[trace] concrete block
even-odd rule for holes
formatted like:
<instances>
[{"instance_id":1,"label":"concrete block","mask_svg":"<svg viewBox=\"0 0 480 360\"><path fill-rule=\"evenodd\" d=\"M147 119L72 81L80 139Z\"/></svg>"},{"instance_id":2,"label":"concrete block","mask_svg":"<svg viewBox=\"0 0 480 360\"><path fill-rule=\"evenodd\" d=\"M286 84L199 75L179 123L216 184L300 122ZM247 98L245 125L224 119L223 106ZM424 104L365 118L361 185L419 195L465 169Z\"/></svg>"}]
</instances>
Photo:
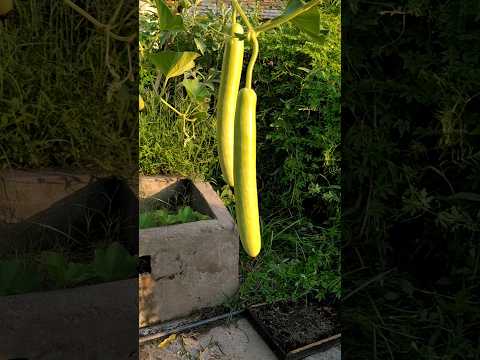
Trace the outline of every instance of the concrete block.
<instances>
[{"instance_id":1,"label":"concrete block","mask_svg":"<svg viewBox=\"0 0 480 360\"><path fill-rule=\"evenodd\" d=\"M140 194L145 197L140 201L140 207L149 205L147 199L170 197L177 191L190 191L193 208L210 216L210 220L140 230L140 239L139 250L140 256L151 256L151 273L148 280L150 284L149 296L142 299L142 294L140 294L140 327L189 315L194 311L202 308L219 305L227 298L235 294L239 285L238 269L239 255L239 240L233 220L221 200L208 183L192 182L187 180L159 178L140 178Z\"/></svg>"},{"instance_id":2,"label":"concrete block","mask_svg":"<svg viewBox=\"0 0 480 360\"><path fill-rule=\"evenodd\" d=\"M17 223L25 220L49 208L55 203L70 195L84 188L95 180L92 175L68 173L60 171L45 171L5 170L0 173L0 222L11 223Z\"/></svg>"},{"instance_id":3,"label":"concrete block","mask_svg":"<svg viewBox=\"0 0 480 360\"><path fill-rule=\"evenodd\" d=\"M65 234L70 235L73 228L80 232L84 229L103 226L102 222L111 221L116 221L115 225L121 228L118 240L128 246L129 250L136 253L138 246L138 185L132 184L114 177L100 177L92 175L71 173L60 171L47 171L43 170L35 171L6 170L0 172L0 253L20 252L32 247L37 248L50 244L57 237L62 238ZM109 219L97 214L108 214Z\"/></svg>"},{"instance_id":4,"label":"concrete block","mask_svg":"<svg viewBox=\"0 0 480 360\"><path fill-rule=\"evenodd\" d=\"M26 358L31 359L138 359L138 337L137 316L138 296L137 289L138 279L132 279L62 290L0 297L0 359Z\"/></svg>"}]
</instances>

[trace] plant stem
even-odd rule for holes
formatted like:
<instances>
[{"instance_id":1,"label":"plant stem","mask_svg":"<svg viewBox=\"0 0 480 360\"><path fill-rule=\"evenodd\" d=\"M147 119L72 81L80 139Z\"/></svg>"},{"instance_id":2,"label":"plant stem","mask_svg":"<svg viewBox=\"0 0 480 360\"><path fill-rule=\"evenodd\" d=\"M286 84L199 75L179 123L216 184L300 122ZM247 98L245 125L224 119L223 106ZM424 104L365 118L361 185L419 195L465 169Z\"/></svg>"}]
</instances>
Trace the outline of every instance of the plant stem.
<instances>
[{"instance_id":1,"label":"plant stem","mask_svg":"<svg viewBox=\"0 0 480 360\"><path fill-rule=\"evenodd\" d=\"M258 33L264 32L272 29L281 25L306 12L312 8L320 4L324 0L313 0L298 9L287 15L282 15L275 18L266 22L258 27L255 31ZM233 0L231 1L237 1Z\"/></svg>"},{"instance_id":2,"label":"plant stem","mask_svg":"<svg viewBox=\"0 0 480 360\"><path fill-rule=\"evenodd\" d=\"M160 101L173 111L178 115L182 117L186 117L187 116L176 109L165 100L164 99L160 97Z\"/></svg>"},{"instance_id":3,"label":"plant stem","mask_svg":"<svg viewBox=\"0 0 480 360\"><path fill-rule=\"evenodd\" d=\"M238 2L238 0L231 0L232 3L234 7L239 13L242 19L247 27L249 31L253 31L254 29L247 16Z\"/></svg>"},{"instance_id":4,"label":"plant stem","mask_svg":"<svg viewBox=\"0 0 480 360\"><path fill-rule=\"evenodd\" d=\"M105 31L109 33L111 37L119 41L127 42L131 42L136 37L136 33L129 36L121 36L116 34L111 31L111 25L104 24L100 22L92 16L87 12L77 5L70 0L63 0L66 5L67 5L84 17L98 28L104 29Z\"/></svg>"},{"instance_id":5,"label":"plant stem","mask_svg":"<svg viewBox=\"0 0 480 360\"><path fill-rule=\"evenodd\" d=\"M251 40L252 46L252 54L247 68L246 75L246 88L251 89L252 87L253 69L258 56L259 50L259 46L256 33L255 31L249 31L249 36Z\"/></svg>"},{"instance_id":6,"label":"plant stem","mask_svg":"<svg viewBox=\"0 0 480 360\"><path fill-rule=\"evenodd\" d=\"M163 84L162 89L160 95L160 97L163 97L166 91L167 85L169 78L166 78Z\"/></svg>"}]
</instances>

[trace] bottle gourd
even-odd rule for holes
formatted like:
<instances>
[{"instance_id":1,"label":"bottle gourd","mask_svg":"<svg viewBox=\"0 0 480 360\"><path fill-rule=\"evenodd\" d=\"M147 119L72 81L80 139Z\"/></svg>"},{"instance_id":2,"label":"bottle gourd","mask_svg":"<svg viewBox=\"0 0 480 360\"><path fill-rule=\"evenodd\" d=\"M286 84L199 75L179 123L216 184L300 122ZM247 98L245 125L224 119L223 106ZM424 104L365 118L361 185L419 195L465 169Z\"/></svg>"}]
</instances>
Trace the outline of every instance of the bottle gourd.
<instances>
[{"instance_id":1,"label":"bottle gourd","mask_svg":"<svg viewBox=\"0 0 480 360\"><path fill-rule=\"evenodd\" d=\"M236 112L234 133L235 137L234 142L234 161L235 167L234 172L237 226L238 226L240 237L243 247L249 256L256 257L259 253L261 249L261 240L258 205L256 175L256 107L257 97L255 91L250 88L244 88L239 91Z\"/></svg>"},{"instance_id":2,"label":"bottle gourd","mask_svg":"<svg viewBox=\"0 0 480 360\"><path fill-rule=\"evenodd\" d=\"M231 33L244 34L242 26L238 23L235 23L227 28L227 36L223 58L221 77L217 103L217 138L219 159L222 172L228 184L233 187L234 185L234 153L234 130L235 112L241 77L243 63L244 49L244 41L232 36Z\"/></svg>"}]
</instances>

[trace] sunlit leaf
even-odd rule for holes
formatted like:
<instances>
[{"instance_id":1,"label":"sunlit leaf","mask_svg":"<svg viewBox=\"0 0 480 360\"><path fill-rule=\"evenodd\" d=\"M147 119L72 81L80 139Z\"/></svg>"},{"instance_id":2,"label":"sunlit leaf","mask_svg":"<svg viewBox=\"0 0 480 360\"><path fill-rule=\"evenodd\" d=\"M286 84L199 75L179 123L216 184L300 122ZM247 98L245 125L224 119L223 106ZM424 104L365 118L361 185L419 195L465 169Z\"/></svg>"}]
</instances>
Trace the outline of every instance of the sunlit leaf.
<instances>
[{"instance_id":1,"label":"sunlit leaf","mask_svg":"<svg viewBox=\"0 0 480 360\"><path fill-rule=\"evenodd\" d=\"M204 55L206 47L206 45L202 40L198 38L194 38L194 41L198 50L200 51L202 55Z\"/></svg>"},{"instance_id":2,"label":"sunlit leaf","mask_svg":"<svg viewBox=\"0 0 480 360\"><path fill-rule=\"evenodd\" d=\"M209 94L209 92L205 85L201 83L198 79L194 78L196 79L185 79L182 83L186 90L188 95L192 100L196 101L200 101L206 98Z\"/></svg>"},{"instance_id":3,"label":"sunlit leaf","mask_svg":"<svg viewBox=\"0 0 480 360\"><path fill-rule=\"evenodd\" d=\"M168 79L177 76L181 75L191 69L195 66L195 59L201 55L195 52L184 52L162 51L162 52L149 55L151 61L156 67L158 71Z\"/></svg>"},{"instance_id":4,"label":"sunlit leaf","mask_svg":"<svg viewBox=\"0 0 480 360\"><path fill-rule=\"evenodd\" d=\"M291 20L293 24L315 41L320 42L324 40L325 36L329 31L321 27L321 13L319 7L314 7L306 12L298 16ZM284 12L284 15L288 15L297 9L306 4L300 0L290 0Z\"/></svg>"},{"instance_id":5,"label":"sunlit leaf","mask_svg":"<svg viewBox=\"0 0 480 360\"><path fill-rule=\"evenodd\" d=\"M167 31L181 31L185 30L184 28L183 21L182 17L178 14L174 15L166 3L162 0L155 0L155 4L157 9L157 13L159 21L159 26L160 30Z\"/></svg>"},{"instance_id":6,"label":"sunlit leaf","mask_svg":"<svg viewBox=\"0 0 480 360\"><path fill-rule=\"evenodd\" d=\"M176 334L173 334L171 335L160 343L158 346L158 348L162 349L167 348L170 344L176 340Z\"/></svg>"}]
</instances>

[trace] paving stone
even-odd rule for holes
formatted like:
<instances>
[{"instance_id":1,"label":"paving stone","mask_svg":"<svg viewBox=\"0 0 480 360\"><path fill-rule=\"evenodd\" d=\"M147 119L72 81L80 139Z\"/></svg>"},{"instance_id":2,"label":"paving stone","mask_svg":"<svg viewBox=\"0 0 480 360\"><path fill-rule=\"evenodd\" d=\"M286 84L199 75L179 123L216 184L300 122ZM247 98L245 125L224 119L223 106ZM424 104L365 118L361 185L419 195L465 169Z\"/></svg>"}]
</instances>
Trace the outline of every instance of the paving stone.
<instances>
[{"instance_id":1,"label":"paving stone","mask_svg":"<svg viewBox=\"0 0 480 360\"><path fill-rule=\"evenodd\" d=\"M304 359L307 360L341 360L341 347L340 345L331 348L326 351L316 354L310 356Z\"/></svg>"},{"instance_id":2,"label":"paving stone","mask_svg":"<svg viewBox=\"0 0 480 360\"><path fill-rule=\"evenodd\" d=\"M160 341L154 341L141 345L140 350L140 360L177 360L192 359L213 360L276 360L277 358L260 336L246 319L242 318L227 325L220 325L199 333L193 333L180 335L170 344L164 348L159 348ZM325 352L309 356L306 360L341 360L341 354L340 347L334 347Z\"/></svg>"},{"instance_id":3,"label":"paving stone","mask_svg":"<svg viewBox=\"0 0 480 360\"><path fill-rule=\"evenodd\" d=\"M124 280L75 288L0 297L0 360L17 358L34 359L117 359L136 359L137 345L134 340L138 334L136 318L137 279Z\"/></svg>"}]
</instances>

